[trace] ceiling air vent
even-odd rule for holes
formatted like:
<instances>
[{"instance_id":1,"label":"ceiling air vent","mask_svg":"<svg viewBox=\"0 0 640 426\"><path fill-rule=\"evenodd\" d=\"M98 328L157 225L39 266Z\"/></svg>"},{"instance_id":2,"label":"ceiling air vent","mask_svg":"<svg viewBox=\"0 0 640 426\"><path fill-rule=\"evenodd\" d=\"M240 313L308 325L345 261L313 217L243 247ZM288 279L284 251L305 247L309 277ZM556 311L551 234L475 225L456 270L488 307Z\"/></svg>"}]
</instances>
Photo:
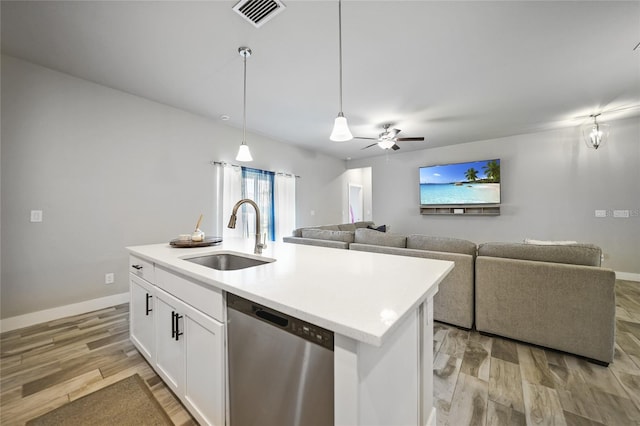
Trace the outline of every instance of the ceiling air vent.
<instances>
[{"instance_id":1,"label":"ceiling air vent","mask_svg":"<svg viewBox=\"0 0 640 426\"><path fill-rule=\"evenodd\" d=\"M270 20L285 9L285 5L279 0L240 0L233 8L237 13L252 24L257 28L261 27L262 25Z\"/></svg>"}]
</instances>

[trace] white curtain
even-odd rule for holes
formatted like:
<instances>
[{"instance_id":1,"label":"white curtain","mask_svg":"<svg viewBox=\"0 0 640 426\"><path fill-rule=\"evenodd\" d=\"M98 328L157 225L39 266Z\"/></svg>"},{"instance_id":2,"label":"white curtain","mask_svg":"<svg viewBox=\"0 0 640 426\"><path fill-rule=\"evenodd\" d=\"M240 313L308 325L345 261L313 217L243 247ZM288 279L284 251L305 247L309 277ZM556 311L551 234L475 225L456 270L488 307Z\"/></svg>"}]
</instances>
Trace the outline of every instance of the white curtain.
<instances>
[{"instance_id":1,"label":"white curtain","mask_svg":"<svg viewBox=\"0 0 640 426\"><path fill-rule=\"evenodd\" d=\"M237 201L242 200L242 171L240 167L224 164L223 170L222 213L222 235L223 239L233 237L242 237L244 225L242 222L242 215L238 214L236 228L231 230L227 226L233 207Z\"/></svg>"},{"instance_id":2,"label":"white curtain","mask_svg":"<svg viewBox=\"0 0 640 426\"><path fill-rule=\"evenodd\" d=\"M296 209L295 198L295 176L281 173L276 173L274 180L275 218L275 241L282 241L282 237L290 235L296 224L296 220L295 213Z\"/></svg>"}]
</instances>

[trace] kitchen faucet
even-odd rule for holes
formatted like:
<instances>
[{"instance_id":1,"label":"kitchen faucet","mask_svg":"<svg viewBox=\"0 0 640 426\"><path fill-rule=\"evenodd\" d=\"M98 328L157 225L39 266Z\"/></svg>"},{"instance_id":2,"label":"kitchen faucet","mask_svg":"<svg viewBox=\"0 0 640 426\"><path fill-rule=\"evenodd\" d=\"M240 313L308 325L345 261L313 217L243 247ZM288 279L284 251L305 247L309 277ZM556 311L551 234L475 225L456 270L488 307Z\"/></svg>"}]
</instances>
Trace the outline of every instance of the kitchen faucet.
<instances>
[{"instance_id":1,"label":"kitchen faucet","mask_svg":"<svg viewBox=\"0 0 640 426\"><path fill-rule=\"evenodd\" d=\"M237 210L242 204L247 203L253 206L256 212L256 223L255 227L256 229L254 254L262 254L262 250L266 247L266 242L262 242L261 239L260 211L259 208L255 202L249 199L243 199L238 201L233 208L231 216L228 224L228 228L235 229L236 225L237 216Z\"/></svg>"}]
</instances>

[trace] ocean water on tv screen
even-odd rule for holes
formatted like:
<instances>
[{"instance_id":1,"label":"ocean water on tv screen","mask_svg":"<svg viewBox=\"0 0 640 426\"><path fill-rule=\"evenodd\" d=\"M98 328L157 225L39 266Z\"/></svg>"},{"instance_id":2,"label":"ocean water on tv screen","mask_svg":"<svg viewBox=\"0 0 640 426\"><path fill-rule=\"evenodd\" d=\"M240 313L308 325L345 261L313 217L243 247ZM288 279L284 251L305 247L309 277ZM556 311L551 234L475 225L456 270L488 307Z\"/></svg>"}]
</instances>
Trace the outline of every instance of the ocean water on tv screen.
<instances>
[{"instance_id":1,"label":"ocean water on tv screen","mask_svg":"<svg viewBox=\"0 0 640 426\"><path fill-rule=\"evenodd\" d=\"M428 184L422 183L420 186L420 196L421 204L427 205L434 204L496 204L500 203L500 183L469 183L457 184L453 183L445 184Z\"/></svg>"}]
</instances>

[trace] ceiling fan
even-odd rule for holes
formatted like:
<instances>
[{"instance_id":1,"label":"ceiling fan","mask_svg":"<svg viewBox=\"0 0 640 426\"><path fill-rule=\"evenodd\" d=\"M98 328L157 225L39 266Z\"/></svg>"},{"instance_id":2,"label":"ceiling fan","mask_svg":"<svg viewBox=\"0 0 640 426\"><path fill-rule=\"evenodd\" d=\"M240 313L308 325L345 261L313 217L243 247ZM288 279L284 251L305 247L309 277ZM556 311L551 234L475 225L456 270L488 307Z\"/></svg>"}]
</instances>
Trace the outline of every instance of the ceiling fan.
<instances>
[{"instance_id":1,"label":"ceiling fan","mask_svg":"<svg viewBox=\"0 0 640 426\"><path fill-rule=\"evenodd\" d=\"M400 129L390 128L391 124L384 124L383 127L384 131L379 134L377 138L359 137L355 137L353 138L360 139L377 140L377 142L367 146L361 149L366 149L378 145L382 149L391 149L396 150L400 149L396 142L403 141L425 141L424 137L410 137L398 138L397 136L401 131Z\"/></svg>"}]
</instances>

